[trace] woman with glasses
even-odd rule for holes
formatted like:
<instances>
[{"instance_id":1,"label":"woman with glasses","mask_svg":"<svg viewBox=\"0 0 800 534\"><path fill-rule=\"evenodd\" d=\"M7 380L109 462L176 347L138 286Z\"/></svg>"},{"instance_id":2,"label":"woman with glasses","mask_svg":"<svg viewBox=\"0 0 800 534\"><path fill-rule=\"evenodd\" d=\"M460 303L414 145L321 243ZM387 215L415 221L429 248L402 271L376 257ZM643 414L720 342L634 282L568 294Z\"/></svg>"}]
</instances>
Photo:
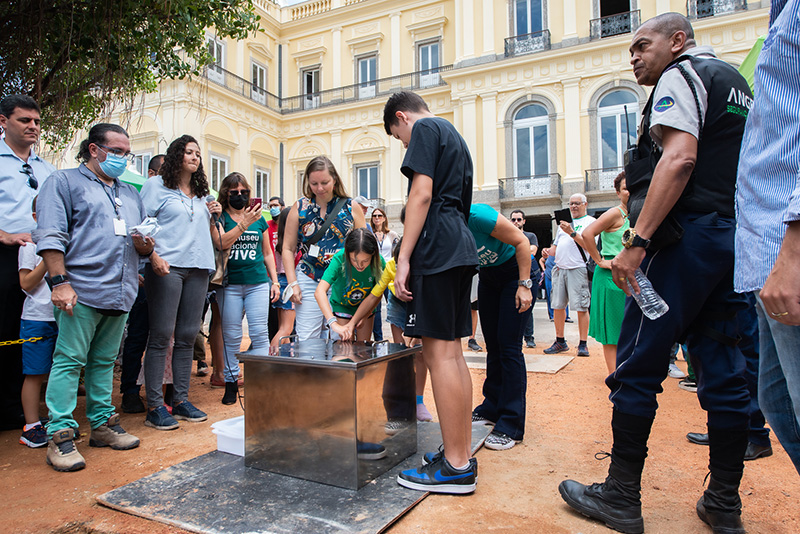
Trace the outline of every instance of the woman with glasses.
<instances>
[{"instance_id":1,"label":"woman with glasses","mask_svg":"<svg viewBox=\"0 0 800 534\"><path fill-rule=\"evenodd\" d=\"M218 197L223 210L214 234L214 244L218 250L230 250L227 268L227 285L216 295L222 318L225 367L224 371L225 393L221 402L227 405L235 403L238 397L239 362L235 355L240 351L243 333L242 324L242 312L247 313L248 333L253 349L265 349L269 348L268 321L269 303L277 300L280 295L275 263L269 239L267 222L262 215L260 203L250 204L250 186L242 173L234 172L223 178Z\"/></svg>"},{"instance_id":2,"label":"woman with glasses","mask_svg":"<svg viewBox=\"0 0 800 534\"><path fill-rule=\"evenodd\" d=\"M184 134L169 145L159 175L149 179L143 186L141 194L148 216L156 217L160 226L156 247L145 268L145 288L147 296L150 324L150 332L144 364L145 384L148 409L145 425L161 430L171 430L179 427L177 419L199 422L207 419L207 415L187 401L192 365L194 341L200 329L204 302L208 288L209 276L216 268L211 235L212 215L219 215L223 209L217 201L207 202L209 187L203 167L199 145L193 137ZM174 331L172 365L174 389L172 415L165 406L161 387L167 349Z\"/></svg>"},{"instance_id":3,"label":"woman with glasses","mask_svg":"<svg viewBox=\"0 0 800 534\"><path fill-rule=\"evenodd\" d=\"M388 222L388 218L384 210L377 207L373 209L370 219L370 225L375 235L378 242L381 257L387 262L392 258L392 254L393 246L399 238L397 233L389 229ZM373 327L373 336L375 341L383 340L382 325L382 301L379 302L375 312Z\"/></svg>"}]
</instances>

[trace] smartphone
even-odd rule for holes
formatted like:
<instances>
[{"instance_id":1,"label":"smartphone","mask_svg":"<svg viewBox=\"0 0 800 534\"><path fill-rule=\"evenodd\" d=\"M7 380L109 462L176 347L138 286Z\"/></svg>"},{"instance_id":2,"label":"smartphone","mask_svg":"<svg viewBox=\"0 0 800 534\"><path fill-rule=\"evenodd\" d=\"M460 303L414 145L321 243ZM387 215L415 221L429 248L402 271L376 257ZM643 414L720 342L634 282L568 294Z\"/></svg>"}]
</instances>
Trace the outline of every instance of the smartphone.
<instances>
[{"instance_id":1,"label":"smartphone","mask_svg":"<svg viewBox=\"0 0 800 534\"><path fill-rule=\"evenodd\" d=\"M557 225L562 221L565 221L571 224L573 221L570 210L569 208L566 208L554 211L554 214Z\"/></svg>"},{"instance_id":2,"label":"smartphone","mask_svg":"<svg viewBox=\"0 0 800 534\"><path fill-rule=\"evenodd\" d=\"M250 200L250 207L252 208L257 205L261 205L262 203L262 199L259 197L252 197Z\"/></svg>"}]
</instances>

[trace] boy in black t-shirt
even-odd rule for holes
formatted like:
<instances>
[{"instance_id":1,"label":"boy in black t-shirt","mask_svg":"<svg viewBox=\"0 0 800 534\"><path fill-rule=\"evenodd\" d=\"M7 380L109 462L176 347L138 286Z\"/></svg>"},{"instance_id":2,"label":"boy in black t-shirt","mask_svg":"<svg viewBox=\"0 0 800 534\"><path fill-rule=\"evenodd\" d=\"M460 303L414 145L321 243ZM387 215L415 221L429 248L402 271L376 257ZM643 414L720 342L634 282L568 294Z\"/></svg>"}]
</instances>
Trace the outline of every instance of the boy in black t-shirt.
<instances>
[{"instance_id":1,"label":"boy in black t-shirt","mask_svg":"<svg viewBox=\"0 0 800 534\"><path fill-rule=\"evenodd\" d=\"M391 95L384 109L384 124L386 132L402 142L408 148L400 171L410 180L403 239L398 258L395 291L397 297L408 302L405 335L422 338L443 437L443 452L425 454L423 467L404 471L398 477L398 483L408 488L444 493L469 493L475 490L477 463L471 458L472 398L471 377L463 356L460 339L471 333L470 304L470 283L478 262L475 242L467 226L472 193L472 162L466 143L450 123L433 115L422 98L410 91Z\"/></svg>"}]
</instances>

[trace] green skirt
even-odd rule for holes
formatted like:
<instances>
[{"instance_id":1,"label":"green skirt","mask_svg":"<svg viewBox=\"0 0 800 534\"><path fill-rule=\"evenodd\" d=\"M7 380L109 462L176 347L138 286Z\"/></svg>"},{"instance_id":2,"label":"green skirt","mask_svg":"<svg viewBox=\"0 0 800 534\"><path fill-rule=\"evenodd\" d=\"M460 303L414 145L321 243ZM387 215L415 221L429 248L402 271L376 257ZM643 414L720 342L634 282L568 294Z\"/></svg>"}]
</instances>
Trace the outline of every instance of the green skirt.
<instances>
[{"instance_id":1,"label":"green skirt","mask_svg":"<svg viewBox=\"0 0 800 534\"><path fill-rule=\"evenodd\" d=\"M592 282L591 310L589 330L589 335L603 345L617 345L619 340L621 325L623 319L626 296L624 292L614 284L610 270L596 267Z\"/></svg>"}]
</instances>

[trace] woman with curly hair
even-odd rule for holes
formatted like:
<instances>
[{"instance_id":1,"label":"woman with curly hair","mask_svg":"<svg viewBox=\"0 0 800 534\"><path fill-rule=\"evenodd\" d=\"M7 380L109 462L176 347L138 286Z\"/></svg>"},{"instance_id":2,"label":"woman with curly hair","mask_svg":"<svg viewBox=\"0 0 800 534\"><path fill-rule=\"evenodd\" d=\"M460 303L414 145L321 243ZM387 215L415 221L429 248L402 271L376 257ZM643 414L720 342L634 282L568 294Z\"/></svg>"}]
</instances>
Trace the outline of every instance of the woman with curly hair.
<instances>
[{"instance_id":1,"label":"woman with curly hair","mask_svg":"<svg viewBox=\"0 0 800 534\"><path fill-rule=\"evenodd\" d=\"M158 243L145 268L145 289L147 296L150 320L150 332L144 364L145 385L148 408L145 425L161 430L170 430L179 427L176 418L196 422L207 420L207 415L187 401L192 365L193 345L200 328L204 300L208 289L209 275L215 271L215 261L211 236L212 214L219 215L222 211L219 202L205 202L209 189L202 163L199 145L193 137L184 134L170 144L160 170L161 174L150 179L143 186L141 194L148 216L156 217L161 228L158 234ZM172 359L173 391L172 415L165 406L161 388L167 349L174 332L174 343Z\"/></svg>"}]
</instances>

